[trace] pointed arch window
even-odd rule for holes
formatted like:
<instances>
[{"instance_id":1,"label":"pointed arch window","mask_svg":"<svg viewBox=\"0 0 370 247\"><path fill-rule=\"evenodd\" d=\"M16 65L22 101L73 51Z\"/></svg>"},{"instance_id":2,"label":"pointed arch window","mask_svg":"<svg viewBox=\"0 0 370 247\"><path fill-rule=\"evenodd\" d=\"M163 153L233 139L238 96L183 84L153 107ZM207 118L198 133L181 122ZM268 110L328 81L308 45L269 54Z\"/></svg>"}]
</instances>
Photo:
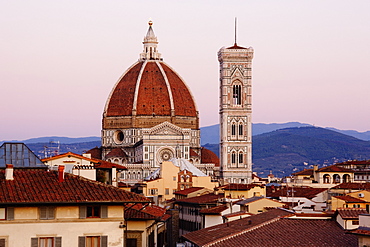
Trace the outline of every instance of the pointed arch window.
<instances>
[{"instance_id":1,"label":"pointed arch window","mask_svg":"<svg viewBox=\"0 0 370 247\"><path fill-rule=\"evenodd\" d=\"M234 164L236 163L236 154L234 151L231 155L231 163Z\"/></svg>"},{"instance_id":2,"label":"pointed arch window","mask_svg":"<svg viewBox=\"0 0 370 247\"><path fill-rule=\"evenodd\" d=\"M238 135L241 136L243 136L243 123L239 123L239 127L238 125L239 129L238 131L239 131Z\"/></svg>"},{"instance_id":3,"label":"pointed arch window","mask_svg":"<svg viewBox=\"0 0 370 247\"><path fill-rule=\"evenodd\" d=\"M238 159L239 157L238 162L239 164L243 164L243 153L241 152L240 151L239 155Z\"/></svg>"},{"instance_id":4,"label":"pointed arch window","mask_svg":"<svg viewBox=\"0 0 370 247\"><path fill-rule=\"evenodd\" d=\"M231 135L234 136L236 135L236 125L233 123L231 127Z\"/></svg>"},{"instance_id":5,"label":"pointed arch window","mask_svg":"<svg viewBox=\"0 0 370 247\"><path fill-rule=\"evenodd\" d=\"M241 105L241 85L233 85L233 104L236 105Z\"/></svg>"}]
</instances>

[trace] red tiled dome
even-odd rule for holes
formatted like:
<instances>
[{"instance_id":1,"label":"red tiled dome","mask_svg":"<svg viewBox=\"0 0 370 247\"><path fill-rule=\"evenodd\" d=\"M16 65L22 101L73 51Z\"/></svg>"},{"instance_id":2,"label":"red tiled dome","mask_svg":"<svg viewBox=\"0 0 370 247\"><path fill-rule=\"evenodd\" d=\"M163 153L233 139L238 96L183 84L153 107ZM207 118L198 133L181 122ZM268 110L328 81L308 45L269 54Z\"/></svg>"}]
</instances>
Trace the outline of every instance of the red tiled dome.
<instances>
[{"instance_id":1,"label":"red tiled dome","mask_svg":"<svg viewBox=\"0 0 370 247\"><path fill-rule=\"evenodd\" d=\"M103 128L113 128L152 127L162 122L167 121L182 127L195 129L199 128L198 112L193 98L188 88L184 82L176 72L161 60L147 60L145 61L139 61L129 68L119 80L114 87L106 103L103 120Z\"/></svg>"},{"instance_id":2,"label":"red tiled dome","mask_svg":"<svg viewBox=\"0 0 370 247\"><path fill-rule=\"evenodd\" d=\"M201 162L202 164L211 163L215 164L216 167L218 167L220 166L220 162L218 157L215 153L210 150L203 147L201 149Z\"/></svg>"}]
</instances>

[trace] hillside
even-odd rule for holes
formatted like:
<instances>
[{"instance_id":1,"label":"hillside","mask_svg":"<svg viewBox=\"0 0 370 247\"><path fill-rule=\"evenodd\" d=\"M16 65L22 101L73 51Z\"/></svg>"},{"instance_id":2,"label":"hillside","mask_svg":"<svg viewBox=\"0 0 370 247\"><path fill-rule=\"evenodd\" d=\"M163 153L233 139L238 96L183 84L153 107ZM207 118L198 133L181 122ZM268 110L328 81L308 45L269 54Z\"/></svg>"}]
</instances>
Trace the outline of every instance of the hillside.
<instances>
[{"instance_id":1,"label":"hillside","mask_svg":"<svg viewBox=\"0 0 370 247\"><path fill-rule=\"evenodd\" d=\"M289 175L293 172L304 169L313 164L328 165L343 161L356 159L361 160L366 159L370 159L370 142L362 140L333 131L327 129L314 127L303 127L299 128L290 128L278 130L272 132L259 135L253 137L253 171L265 174L271 171L275 174L279 176Z\"/></svg>"},{"instance_id":2,"label":"hillside","mask_svg":"<svg viewBox=\"0 0 370 247\"><path fill-rule=\"evenodd\" d=\"M255 136L261 134L266 133L280 129L290 128L297 127L313 127L312 125L298 122L289 122L285 123L272 123L268 124L260 123L252 123L252 135ZM217 125L208 126L200 128L201 132L201 145L210 144L214 144L219 143L220 138L219 137L219 132L220 132L218 123ZM370 141L370 131L363 132L359 132L354 130L341 130L333 128L325 128L331 130L350 136L354 137L361 140Z\"/></svg>"}]
</instances>

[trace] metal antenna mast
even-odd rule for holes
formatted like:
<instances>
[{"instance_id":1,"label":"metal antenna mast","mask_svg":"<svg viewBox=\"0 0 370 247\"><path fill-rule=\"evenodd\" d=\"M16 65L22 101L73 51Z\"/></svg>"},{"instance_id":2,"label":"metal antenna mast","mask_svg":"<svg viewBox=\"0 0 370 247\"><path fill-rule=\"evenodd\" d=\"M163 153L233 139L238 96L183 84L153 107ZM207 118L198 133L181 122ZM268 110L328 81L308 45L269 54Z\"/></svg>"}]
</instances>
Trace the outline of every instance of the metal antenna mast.
<instances>
[{"instance_id":1,"label":"metal antenna mast","mask_svg":"<svg viewBox=\"0 0 370 247\"><path fill-rule=\"evenodd\" d=\"M235 16L235 40L234 45L237 45L237 19Z\"/></svg>"}]
</instances>

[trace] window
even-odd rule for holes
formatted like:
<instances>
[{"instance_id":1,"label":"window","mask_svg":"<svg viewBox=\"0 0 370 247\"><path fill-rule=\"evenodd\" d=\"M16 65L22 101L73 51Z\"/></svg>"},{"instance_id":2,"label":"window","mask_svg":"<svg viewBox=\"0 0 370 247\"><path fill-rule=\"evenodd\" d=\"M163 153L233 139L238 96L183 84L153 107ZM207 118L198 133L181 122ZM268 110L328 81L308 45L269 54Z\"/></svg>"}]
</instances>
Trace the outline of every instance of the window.
<instances>
[{"instance_id":1,"label":"window","mask_svg":"<svg viewBox=\"0 0 370 247\"><path fill-rule=\"evenodd\" d=\"M234 164L236 163L236 155L237 154L233 153L231 155L231 163Z\"/></svg>"},{"instance_id":2,"label":"window","mask_svg":"<svg viewBox=\"0 0 370 247\"><path fill-rule=\"evenodd\" d=\"M80 218L107 218L108 216L108 207L106 206L80 206Z\"/></svg>"},{"instance_id":3,"label":"window","mask_svg":"<svg viewBox=\"0 0 370 247\"><path fill-rule=\"evenodd\" d=\"M242 164L243 164L243 153L240 152L239 155L239 162L237 163Z\"/></svg>"},{"instance_id":4,"label":"window","mask_svg":"<svg viewBox=\"0 0 370 247\"><path fill-rule=\"evenodd\" d=\"M62 238L60 237L40 237L38 238L31 238L31 247L61 247L62 245Z\"/></svg>"},{"instance_id":5,"label":"window","mask_svg":"<svg viewBox=\"0 0 370 247\"><path fill-rule=\"evenodd\" d=\"M236 105L241 105L241 85L234 85L233 88L233 104Z\"/></svg>"},{"instance_id":6,"label":"window","mask_svg":"<svg viewBox=\"0 0 370 247\"><path fill-rule=\"evenodd\" d=\"M243 136L243 126L241 122L239 125L239 136Z\"/></svg>"},{"instance_id":7,"label":"window","mask_svg":"<svg viewBox=\"0 0 370 247\"><path fill-rule=\"evenodd\" d=\"M353 220L352 223L352 225L359 225L359 220Z\"/></svg>"},{"instance_id":8,"label":"window","mask_svg":"<svg viewBox=\"0 0 370 247\"><path fill-rule=\"evenodd\" d=\"M169 188L165 188L165 195L169 195Z\"/></svg>"},{"instance_id":9,"label":"window","mask_svg":"<svg viewBox=\"0 0 370 247\"><path fill-rule=\"evenodd\" d=\"M39 213L40 219L45 220L52 219L56 218L54 216L55 208L53 207L40 207L39 209Z\"/></svg>"},{"instance_id":10,"label":"window","mask_svg":"<svg viewBox=\"0 0 370 247\"><path fill-rule=\"evenodd\" d=\"M0 208L0 220L14 220L14 209L13 207L10 207L6 208Z\"/></svg>"},{"instance_id":11,"label":"window","mask_svg":"<svg viewBox=\"0 0 370 247\"><path fill-rule=\"evenodd\" d=\"M176 181L176 176L173 176L173 181Z\"/></svg>"},{"instance_id":12,"label":"window","mask_svg":"<svg viewBox=\"0 0 370 247\"><path fill-rule=\"evenodd\" d=\"M232 136L235 136L236 134L236 125L234 124L232 124L231 128L232 126L231 131Z\"/></svg>"},{"instance_id":13,"label":"window","mask_svg":"<svg viewBox=\"0 0 370 247\"><path fill-rule=\"evenodd\" d=\"M0 240L0 247L6 247L7 245L7 239L3 237L1 237Z\"/></svg>"},{"instance_id":14,"label":"window","mask_svg":"<svg viewBox=\"0 0 370 247\"><path fill-rule=\"evenodd\" d=\"M108 236L80 236L78 242L78 247L107 247L108 245Z\"/></svg>"}]
</instances>

